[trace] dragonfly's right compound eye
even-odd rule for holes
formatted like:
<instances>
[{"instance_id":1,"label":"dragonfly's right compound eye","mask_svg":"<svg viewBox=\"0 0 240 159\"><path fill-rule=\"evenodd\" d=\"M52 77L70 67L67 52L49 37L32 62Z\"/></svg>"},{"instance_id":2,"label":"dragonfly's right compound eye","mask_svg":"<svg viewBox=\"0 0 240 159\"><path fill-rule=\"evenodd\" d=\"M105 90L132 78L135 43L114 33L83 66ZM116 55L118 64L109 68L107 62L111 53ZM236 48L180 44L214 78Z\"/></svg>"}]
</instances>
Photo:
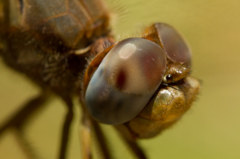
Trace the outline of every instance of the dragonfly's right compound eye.
<instances>
[{"instance_id":1,"label":"dragonfly's right compound eye","mask_svg":"<svg viewBox=\"0 0 240 159\"><path fill-rule=\"evenodd\" d=\"M168 59L174 63L179 63L187 67L190 67L191 63L191 52L187 44L180 34L172 27L170 25L162 23L156 23L154 27L156 28L157 34L163 48L165 48L167 55Z\"/></svg>"},{"instance_id":2,"label":"dragonfly's right compound eye","mask_svg":"<svg viewBox=\"0 0 240 159\"><path fill-rule=\"evenodd\" d=\"M140 112L147 104L159 86L166 70L166 56L163 49L155 43L142 38L130 38L120 42L114 46L104 58L99 66L92 76L86 89L85 98L87 108L91 115L98 121L109 124L120 124L128 121L137 116Z\"/></svg>"},{"instance_id":3,"label":"dragonfly's right compound eye","mask_svg":"<svg viewBox=\"0 0 240 159\"><path fill-rule=\"evenodd\" d=\"M145 29L145 38L155 42L159 44L166 52L167 59L168 63L168 68L164 77L163 80L164 83L174 83L181 80L187 76L188 76L191 70L191 51L183 37L171 26L167 24L163 23L156 23L151 26Z\"/></svg>"}]
</instances>

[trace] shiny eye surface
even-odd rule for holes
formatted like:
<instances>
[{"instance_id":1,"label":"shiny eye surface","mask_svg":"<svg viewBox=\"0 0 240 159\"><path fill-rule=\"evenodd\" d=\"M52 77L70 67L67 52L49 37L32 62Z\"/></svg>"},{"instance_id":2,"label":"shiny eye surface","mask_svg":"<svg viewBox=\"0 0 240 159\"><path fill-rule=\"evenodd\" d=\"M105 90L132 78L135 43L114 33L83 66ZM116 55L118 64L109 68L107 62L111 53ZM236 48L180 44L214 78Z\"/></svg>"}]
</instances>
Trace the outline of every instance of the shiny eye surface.
<instances>
[{"instance_id":1,"label":"shiny eye surface","mask_svg":"<svg viewBox=\"0 0 240 159\"><path fill-rule=\"evenodd\" d=\"M130 120L136 116L146 105L159 86L166 70L166 54L160 46L148 40L141 38L130 38L120 42L114 46L104 58L99 66L92 76L85 93L85 102L88 110L95 119L101 122L109 124L120 124Z\"/></svg>"},{"instance_id":2,"label":"shiny eye surface","mask_svg":"<svg viewBox=\"0 0 240 159\"><path fill-rule=\"evenodd\" d=\"M169 59L173 62L184 64L186 66L190 66L191 64L191 53L189 48L184 40L180 34L173 28L170 25L162 23L158 23L154 25L157 31L159 39L161 43L166 51L168 58Z\"/></svg>"}]
</instances>

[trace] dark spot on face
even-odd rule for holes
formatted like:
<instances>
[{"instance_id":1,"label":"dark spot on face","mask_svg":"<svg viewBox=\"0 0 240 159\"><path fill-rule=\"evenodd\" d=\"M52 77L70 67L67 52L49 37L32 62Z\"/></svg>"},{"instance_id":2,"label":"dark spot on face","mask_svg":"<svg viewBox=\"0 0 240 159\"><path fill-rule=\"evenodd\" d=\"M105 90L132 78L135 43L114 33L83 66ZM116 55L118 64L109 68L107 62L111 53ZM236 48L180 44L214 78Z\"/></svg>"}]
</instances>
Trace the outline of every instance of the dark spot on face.
<instances>
[{"instance_id":1,"label":"dark spot on face","mask_svg":"<svg viewBox=\"0 0 240 159\"><path fill-rule=\"evenodd\" d=\"M166 74L166 81L171 81L173 78L172 74L168 74L167 76Z\"/></svg>"},{"instance_id":2,"label":"dark spot on face","mask_svg":"<svg viewBox=\"0 0 240 159\"><path fill-rule=\"evenodd\" d=\"M121 90L122 89L125 87L126 81L126 74L124 70L122 69L118 72L116 80L116 87Z\"/></svg>"}]
</instances>

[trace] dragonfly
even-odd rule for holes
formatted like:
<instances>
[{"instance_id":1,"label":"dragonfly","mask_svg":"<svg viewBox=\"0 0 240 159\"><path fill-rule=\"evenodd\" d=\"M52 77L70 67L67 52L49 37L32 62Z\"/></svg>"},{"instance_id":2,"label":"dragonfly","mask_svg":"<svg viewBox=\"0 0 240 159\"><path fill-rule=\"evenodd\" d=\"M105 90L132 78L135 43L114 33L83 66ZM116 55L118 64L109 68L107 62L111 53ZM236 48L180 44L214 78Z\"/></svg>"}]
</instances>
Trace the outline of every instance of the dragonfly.
<instances>
[{"instance_id":1,"label":"dragonfly","mask_svg":"<svg viewBox=\"0 0 240 159\"><path fill-rule=\"evenodd\" d=\"M81 122L82 159L92 159L90 132L94 132L103 158L112 158L104 133L99 123L113 125L126 144L138 158L143 159L148 157L138 143L139 139L154 137L178 121L191 106L199 92L200 84L198 80L190 75L191 71L191 51L182 36L171 25L164 23L154 23L145 29L141 37L133 37L119 41L115 41L110 24L110 14L103 0L1 0L0 5L0 55L7 66L25 75L39 86L42 91L38 96L31 99L18 111L14 114L0 126L0 137L9 129L14 129L20 137L24 136L24 128L35 112L42 107L49 99L50 94L54 94L61 98L65 103L67 111L62 128L61 142L58 154L59 159L67 158L69 134L73 117L73 98L78 97L83 116ZM33 158L35 157L30 151L27 155Z\"/></svg>"}]
</instances>

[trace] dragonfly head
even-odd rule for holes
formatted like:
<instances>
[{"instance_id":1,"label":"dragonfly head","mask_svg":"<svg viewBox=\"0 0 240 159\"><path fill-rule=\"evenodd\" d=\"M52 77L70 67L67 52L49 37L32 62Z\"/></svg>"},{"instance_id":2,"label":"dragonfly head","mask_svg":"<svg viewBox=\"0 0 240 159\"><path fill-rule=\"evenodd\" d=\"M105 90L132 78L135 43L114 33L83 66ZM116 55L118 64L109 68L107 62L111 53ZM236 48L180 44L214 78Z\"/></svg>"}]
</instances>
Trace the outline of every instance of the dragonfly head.
<instances>
[{"instance_id":1,"label":"dragonfly head","mask_svg":"<svg viewBox=\"0 0 240 159\"><path fill-rule=\"evenodd\" d=\"M91 62L85 73L84 103L85 103L87 109L93 118L103 123L116 125L125 123L130 121L140 114L149 103L153 103L152 100L158 100L157 92L167 85L171 85L184 79L190 74L191 60L191 56L190 51L187 45L180 35L169 25L161 23L157 23L146 29L143 38L131 38L123 40L115 44L96 56Z\"/></svg>"}]
</instances>

